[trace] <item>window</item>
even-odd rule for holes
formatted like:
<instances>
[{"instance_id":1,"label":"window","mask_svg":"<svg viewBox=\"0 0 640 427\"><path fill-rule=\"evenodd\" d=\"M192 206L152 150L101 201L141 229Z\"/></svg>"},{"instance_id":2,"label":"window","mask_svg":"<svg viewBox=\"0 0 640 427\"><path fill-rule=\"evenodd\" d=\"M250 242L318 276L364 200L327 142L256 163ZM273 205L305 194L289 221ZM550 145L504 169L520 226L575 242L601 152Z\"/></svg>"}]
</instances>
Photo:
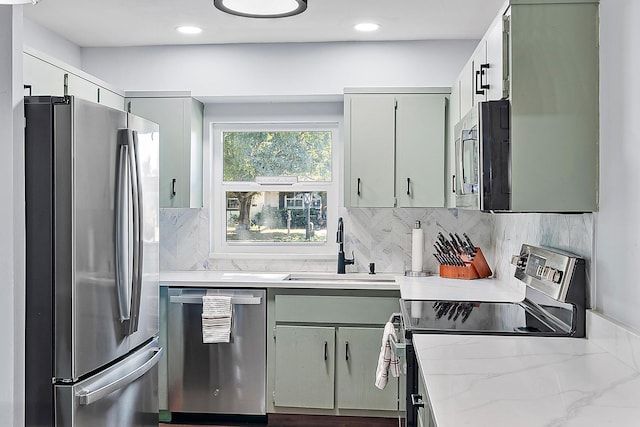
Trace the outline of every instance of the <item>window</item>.
<instances>
[{"instance_id":1,"label":"window","mask_svg":"<svg viewBox=\"0 0 640 427\"><path fill-rule=\"evenodd\" d=\"M213 124L213 158L212 237L214 252L231 253L240 253L326 254L335 252L332 238L337 220L337 170L336 159L337 123L309 123L265 124L254 123L250 124Z\"/></svg>"}]
</instances>

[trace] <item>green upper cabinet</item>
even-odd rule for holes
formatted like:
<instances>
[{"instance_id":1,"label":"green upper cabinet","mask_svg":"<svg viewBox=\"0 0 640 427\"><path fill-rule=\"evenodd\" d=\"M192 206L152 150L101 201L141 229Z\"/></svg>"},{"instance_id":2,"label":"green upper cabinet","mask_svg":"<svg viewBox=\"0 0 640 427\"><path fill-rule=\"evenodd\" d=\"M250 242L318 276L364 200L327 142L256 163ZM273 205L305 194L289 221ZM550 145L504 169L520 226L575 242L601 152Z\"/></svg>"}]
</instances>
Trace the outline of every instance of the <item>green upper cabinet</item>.
<instances>
[{"instance_id":1,"label":"green upper cabinet","mask_svg":"<svg viewBox=\"0 0 640 427\"><path fill-rule=\"evenodd\" d=\"M450 208L456 208L456 203L455 196L456 192L455 185L455 145L453 137L454 132L454 128L460 119L460 82L456 81L452 86L448 112L449 116L447 130L447 142L445 154L445 207Z\"/></svg>"},{"instance_id":2,"label":"green upper cabinet","mask_svg":"<svg viewBox=\"0 0 640 427\"><path fill-rule=\"evenodd\" d=\"M30 94L48 96L62 96L66 94L111 107L120 110L124 110L124 95L121 91L90 75L69 65L29 48L25 47L23 55L23 76L24 84L30 86Z\"/></svg>"},{"instance_id":3,"label":"green upper cabinet","mask_svg":"<svg viewBox=\"0 0 640 427\"><path fill-rule=\"evenodd\" d=\"M459 90L460 119L464 118L483 101L506 99L510 100L510 169L511 191L510 210L514 212L589 212L598 210L599 82L599 23L598 0L509 0L504 6L494 20L454 84ZM459 135L451 134L448 139L450 153Z\"/></svg>"},{"instance_id":4,"label":"green upper cabinet","mask_svg":"<svg viewBox=\"0 0 640 427\"><path fill-rule=\"evenodd\" d=\"M160 129L160 208L195 208L202 207L202 159L203 116L204 108L202 103L194 99L186 92L127 92L127 107L131 113L150 120L158 124Z\"/></svg>"},{"instance_id":5,"label":"green upper cabinet","mask_svg":"<svg viewBox=\"0 0 640 427\"><path fill-rule=\"evenodd\" d=\"M394 162L395 116L395 99L393 95L381 94L354 94L345 96L345 206L360 207L393 207L395 203L394 198Z\"/></svg>"},{"instance_id":6,"label":"green upper cabinet","mask_svg":"<svg viewBox=\"0 0 640 427\"><path fill-rule=\"evenodd\" d=\"M376 88L372 89L345 89L345 207L444 207L444 202L446 105L450 88Z\"/></svg>"}]
</instances>

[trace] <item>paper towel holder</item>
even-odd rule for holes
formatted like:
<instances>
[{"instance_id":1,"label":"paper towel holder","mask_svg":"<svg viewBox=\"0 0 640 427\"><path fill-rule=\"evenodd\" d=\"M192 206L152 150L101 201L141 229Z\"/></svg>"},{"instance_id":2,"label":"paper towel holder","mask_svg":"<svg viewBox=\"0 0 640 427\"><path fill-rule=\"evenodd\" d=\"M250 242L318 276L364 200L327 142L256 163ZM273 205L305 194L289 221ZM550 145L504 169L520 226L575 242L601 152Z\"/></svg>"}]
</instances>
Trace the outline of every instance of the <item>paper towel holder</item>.
<instances>
[{"instance_id":1,"label":"paper towel holder","mask_svg":"<svg viewBox=\"0 0 640 427\"><path fill-rule=\"evenodd\" d=\"M430 275L421 269L419 270L414 270L413 267L410 271L405 269L405 276L410 277L424 277ZM417 220L416 222L415 220L415 227L413 231L418 230L422 231L421 226L421 221ZM419 256L420 260L420 264L422 264L422 249L421 251L420 249L419 254L414 254L412 250L412 257L417 255ZM423 245L421 238L420 241Z\"/></svg>"}]
</instances>

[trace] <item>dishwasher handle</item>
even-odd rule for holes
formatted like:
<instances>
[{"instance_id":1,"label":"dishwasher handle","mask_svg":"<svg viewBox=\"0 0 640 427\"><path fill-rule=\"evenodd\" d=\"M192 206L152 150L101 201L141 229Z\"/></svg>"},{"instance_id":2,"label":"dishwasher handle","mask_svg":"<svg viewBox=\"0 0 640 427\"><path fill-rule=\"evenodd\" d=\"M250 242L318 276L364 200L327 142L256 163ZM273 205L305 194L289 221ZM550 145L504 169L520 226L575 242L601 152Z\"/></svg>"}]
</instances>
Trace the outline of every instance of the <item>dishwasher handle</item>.
<instances>
[{"instance_id":1,"label":"dishwasher handle","mask_svg":"<svg viewBox=\"0 0 640 427\"><path fill-rule=\"evenodd\" d=\"M257 305L261 304L262 300L261 296L231 296L231 305ZM179 296L170 296L169 299L170 303L193 304L202 304L202 295L196 296Z\"/></svg>"}]
</instances>

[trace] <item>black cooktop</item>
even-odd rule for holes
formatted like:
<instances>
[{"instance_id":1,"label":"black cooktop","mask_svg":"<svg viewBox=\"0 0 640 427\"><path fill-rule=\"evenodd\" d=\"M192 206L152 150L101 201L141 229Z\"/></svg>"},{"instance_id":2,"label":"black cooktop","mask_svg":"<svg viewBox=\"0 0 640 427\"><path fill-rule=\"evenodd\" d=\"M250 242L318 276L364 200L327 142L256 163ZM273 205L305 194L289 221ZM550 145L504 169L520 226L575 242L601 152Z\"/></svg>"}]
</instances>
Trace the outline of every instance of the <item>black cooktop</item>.
<instances>
[{"instance_id":1,"label":"black cooktop","mask_svg":"<svg viewBox=\"0 0 640 427\"><path fill-rule=\"evenodd\" d=\"M476 302L454 301L412 300L401 300L401 305L404 330L409 333L479 334L502 335L520 335L567 336L570 332L570 327L562 320L563 312L558 312L555 307L547 307L543 308L526 299L520 302Z\"/></svg>"}]
</instances>

